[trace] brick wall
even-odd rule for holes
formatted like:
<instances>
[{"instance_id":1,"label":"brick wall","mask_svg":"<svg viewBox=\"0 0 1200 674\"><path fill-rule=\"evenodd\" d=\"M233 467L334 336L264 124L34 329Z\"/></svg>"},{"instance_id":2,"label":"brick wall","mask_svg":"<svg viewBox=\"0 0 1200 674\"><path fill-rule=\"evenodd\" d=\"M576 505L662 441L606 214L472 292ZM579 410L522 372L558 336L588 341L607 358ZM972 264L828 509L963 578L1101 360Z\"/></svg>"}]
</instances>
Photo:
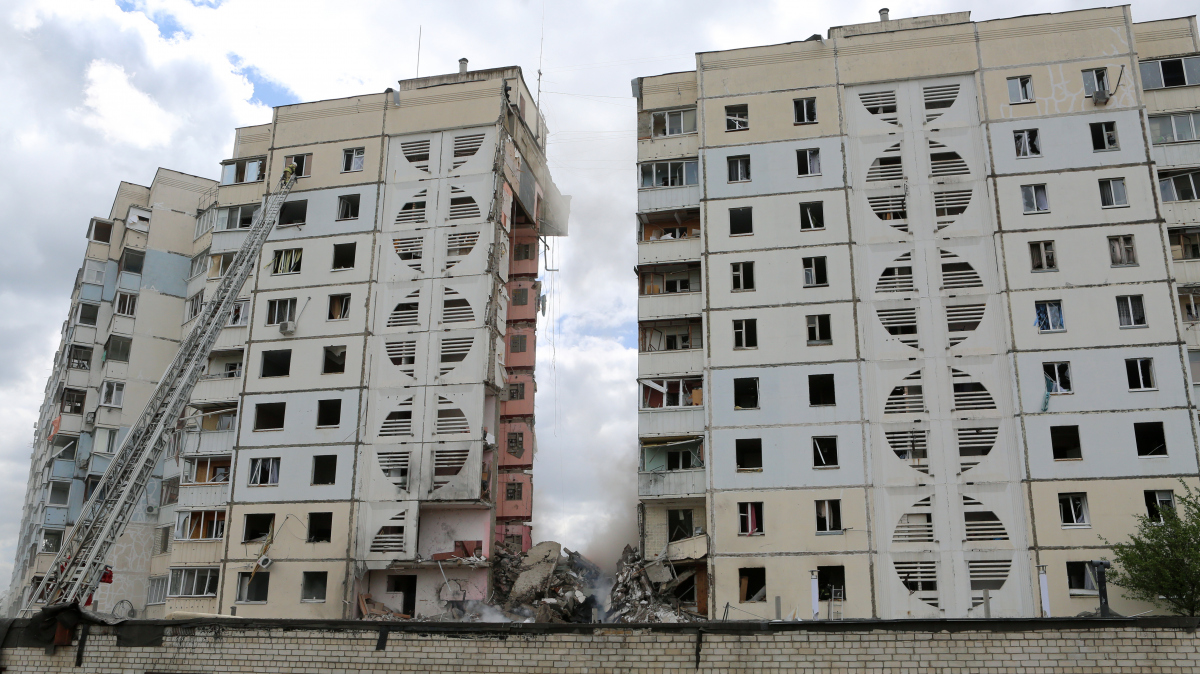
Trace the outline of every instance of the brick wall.
<instances>
[{"instance_id":1,"label":"brick wall","mask_svg":"<svg viewBox=\"0 0 1200 674\"><path fill-rule=\"evenodd\" d=\"M29 643L19 620L11 629L0 652L0 664L6 673L61 672L130 674L239 673L261 672L354 674L423 672L527 672L644 674L695 671L698 646L701 671L740 672L799 668L812 671L945 673L966 671L999 674L1026 672L1196 672L1200 667L1196 619L1151 618L1103 620L1058 619L1032 620L858 621L811 623L724 623L642 626L324 622L275 620L131 621L119 626L90 625L80 667L76 667L79 630L73 643L48 656L45 647ZM382 628L389 630L382 650L378 650Z\"/></svg>"}]
</instances>

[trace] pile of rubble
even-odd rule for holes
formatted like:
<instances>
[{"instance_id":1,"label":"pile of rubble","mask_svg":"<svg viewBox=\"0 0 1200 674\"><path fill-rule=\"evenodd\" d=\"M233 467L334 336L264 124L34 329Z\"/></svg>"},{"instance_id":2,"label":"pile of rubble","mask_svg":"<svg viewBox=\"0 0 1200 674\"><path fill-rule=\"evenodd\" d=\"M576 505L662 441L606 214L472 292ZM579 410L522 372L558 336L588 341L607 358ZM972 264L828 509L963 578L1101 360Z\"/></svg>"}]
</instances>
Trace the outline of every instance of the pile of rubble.
<instances>
[{"instance_id":1,"label":"pile of rubble","mask_svg":"<svg viewBox=\"0 0 1200 674\"><path fill-rule=\"evenodd\" d=\"M702 617L682 610L672 591L692 574L688 573L676 576L660 562L646 562L638 551L630 546L626 546L619 562L610 596L609 609L606 621L620 623L676 623L701 621Z\"/></svg>"},{"instance_id":2,"label":"pile of rubble","mask_svg":"<svg viewBox=\"0 0 1200 674\"><path fill-rule=\"evenodd\" d=\"M501 611L506 618L517 622L560 623L587 623L599 621L603 616L603 607L598 604L594 590L602 581L603 574L599 568L580 554L564 548L551 540L532 547L524 556L517 549L502 545L494 546L492 560L492 575L493 597L490 603Z\"/></svg>"}]
</instances>

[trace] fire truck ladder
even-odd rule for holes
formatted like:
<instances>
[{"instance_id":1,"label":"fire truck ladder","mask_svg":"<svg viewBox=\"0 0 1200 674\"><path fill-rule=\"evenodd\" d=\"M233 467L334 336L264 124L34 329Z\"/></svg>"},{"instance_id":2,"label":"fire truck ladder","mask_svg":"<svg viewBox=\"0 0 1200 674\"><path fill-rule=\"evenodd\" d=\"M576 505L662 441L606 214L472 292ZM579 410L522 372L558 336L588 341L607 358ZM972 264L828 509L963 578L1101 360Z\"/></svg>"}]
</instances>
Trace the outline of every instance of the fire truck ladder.
<instances>
[{"instance_id":1,"label":"fire truck ladder","mask_svg":"<svg viewBox=\"0 0 1200 674\"><path fill-rule=\"evenodd\" d=\"M35 602L44 600L47 605L89 600L106 570L105 560L131 519L153 472L199 378L204 372L212 349L222 329L228 321L242 288L252 271L267 237L277 222L282 205L295 183L294 177L266 196L264 207L253 220L244 242L209 301L204 304L193 327L103 475L37 589L25 601L22 616L33 612Z\"/></svg>"}]
</instances>

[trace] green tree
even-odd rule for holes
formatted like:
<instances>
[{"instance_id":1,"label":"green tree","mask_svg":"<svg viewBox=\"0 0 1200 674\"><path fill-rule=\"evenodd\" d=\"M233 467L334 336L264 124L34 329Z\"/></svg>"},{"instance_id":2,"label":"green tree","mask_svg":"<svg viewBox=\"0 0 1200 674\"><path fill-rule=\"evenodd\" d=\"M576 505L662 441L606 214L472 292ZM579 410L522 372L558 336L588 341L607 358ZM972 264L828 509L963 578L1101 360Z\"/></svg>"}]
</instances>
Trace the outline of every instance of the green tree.
<instances>
[{"instance_id":1,"label":"green tree","mask_svg":"<svg viewBox=\"0 0 1200 674\"><path fill-rule=\"evenodd\" d=\"M1126 598L1164 606L1174 614L1196 617L1200 612L1200 495L1180 480L1185 493L1175 495L1176 508L1152 509L1158 513L1137 516L1138 529L1127 542L1112 544L1113 567L1107 574L1108 583L1121 587Z\"/></svg>"}]
</instances>

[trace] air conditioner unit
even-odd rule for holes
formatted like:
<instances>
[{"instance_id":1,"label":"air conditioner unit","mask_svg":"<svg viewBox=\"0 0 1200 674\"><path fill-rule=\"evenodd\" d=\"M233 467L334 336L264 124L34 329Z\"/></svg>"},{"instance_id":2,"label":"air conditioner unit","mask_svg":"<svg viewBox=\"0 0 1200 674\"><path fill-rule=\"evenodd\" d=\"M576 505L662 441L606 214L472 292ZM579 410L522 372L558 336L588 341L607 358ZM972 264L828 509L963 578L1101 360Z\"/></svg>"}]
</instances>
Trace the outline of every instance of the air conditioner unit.
<instances>
[{"instance_id":1,"label":"air conditioner unit","mask_svg":"<svg viewBox=\"0 0 1200 674\"><path fill-rule=\"evenodd\" d=\"M147 505L146 508L146 512L149 514L153 514L157 511L157 507L153 505Z\"/></svg>"},{"instance_id":2,"label":"air conditioner unit","mask_svg":"<svg viewBox=\"0 0 1200 674\"><path fill-rule=\"evenodd\" d=\"M263 554L257 561L257 566L262 569L267 569L273 564L273 560L267 556Z\"/></svg>"},{"instance_id":3,"label":"air conditioner unit","mask_svg":"<svg viewBox=\"0 0 1200 674\"><path fill-rule=\"evenodd\" d=\"M1096 105L1105 105L1111 96L1107 90L1097 89L1093 94L1093 103Z\"/></svg>"},{"instance_id":4,"label":"air conditioner unit","mask_svg":"<svg viewBox=\"0 0 1200 674\"><path fill-rule=\"evenodd\" d=\"M85 416L85 423L90 425L95 423L96 414L95 410L91 412L88 412Z\"/></svg>"},{"instance_id":5,"label":"air conditioner unit","mask_svg":"<svg viewBox=\"0 0 1200 674\"><path fill-rule=\"evenodd\" d=\"M284 321L279 324L279 329L282 334L286 335L290 335L294 334L296 327L296 321Z\"/></svg>"}]
</instances>

